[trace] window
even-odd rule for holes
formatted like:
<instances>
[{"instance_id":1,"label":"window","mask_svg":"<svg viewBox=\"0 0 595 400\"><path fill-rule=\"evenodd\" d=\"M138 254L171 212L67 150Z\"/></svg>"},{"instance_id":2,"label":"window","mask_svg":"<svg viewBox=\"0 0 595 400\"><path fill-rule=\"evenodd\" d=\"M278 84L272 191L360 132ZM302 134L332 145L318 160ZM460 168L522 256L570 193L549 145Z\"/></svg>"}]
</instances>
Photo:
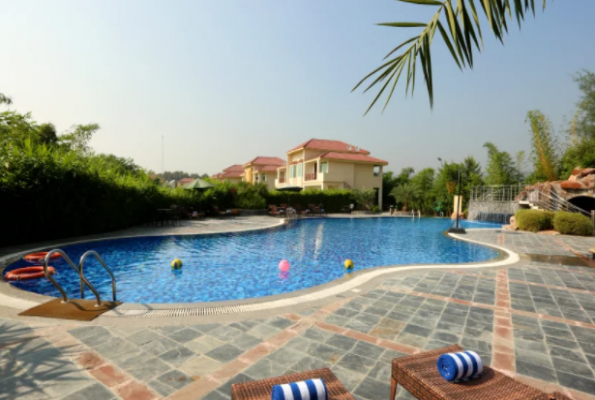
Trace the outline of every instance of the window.
<instances>
[{"instance_id":1,"label":"window","mask_svg":"<svg viewBox=\"0 0 595 400\"><path fill-rule=\"evenodd\" d=\"M380 166L376 165L375 165L373 169L374 176L379 176L380 174Z\"/></svg>"},{"instance_id":2,"label":"window","mask_svg":"<svg viewBox=\"0 0 595 400\"><path fill-rule=\"evenodd\" d=\"M328 173L328 162L322 162L320 165L320 172L323 173Z\"/></svg>"},{"instance_id":3,"label":"window","mask_svg":"<svg viewBox=\"0 0 595 400\"><path fill-rule=\"evenodd\" d=\"M262 181L265 182L266 182L266 174L263 173L262 176Z\"/></svg>"},{"instance_id":4,"label":"window","mask_svg":"<svg viewBox=\"0 0 595 400\"><path fill-rule=\"evenodd\" d=\"M258 182L259 177L257 173L255 174L254 175L254 181L257 182Z\"/></svg>"},{"instance_id":5,"label":"window","mask_svg":"<svg viewBox=\"0 0 595 400\"><path fill-rule=\"evenodd\" d=\"M296 170L295 165L291 165L290 168L290 176L291 178L295 178L296 176Z\"/></svg>"},{"instance_id":6,"label":"window","mask_svg":"<svg viewBox=\"0 0 595 400\"><path fill-rule=\"evenodd\" d=\"M302 177L302 174L303 164L301 163L297 165L297 175L298 177Z\"/></svg>"}]
</instances>

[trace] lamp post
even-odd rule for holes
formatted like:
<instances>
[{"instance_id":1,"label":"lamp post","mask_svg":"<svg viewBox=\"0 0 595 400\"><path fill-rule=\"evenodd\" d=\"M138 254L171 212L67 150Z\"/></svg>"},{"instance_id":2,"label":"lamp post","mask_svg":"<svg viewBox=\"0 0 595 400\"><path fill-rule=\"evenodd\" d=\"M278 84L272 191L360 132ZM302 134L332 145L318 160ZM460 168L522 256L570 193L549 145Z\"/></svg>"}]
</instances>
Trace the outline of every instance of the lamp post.
<instances>
[{"instance_id":1,"label":"lamp post","mask_svg":"<svg viewBox=\"0 0 595 400\"><path fill-rule=\"evenodd\" d=\"M451 226L451 228L447 231L450 233L455 233L464 234L466 233L465 229L460 226L459 221L459 215L460 215L459 211L461 208L462 201L461 196L461 170L459 166L458 173L458 187L456 207L455 208L456 218L455 227Z\"/></svg>"}]
</instances>

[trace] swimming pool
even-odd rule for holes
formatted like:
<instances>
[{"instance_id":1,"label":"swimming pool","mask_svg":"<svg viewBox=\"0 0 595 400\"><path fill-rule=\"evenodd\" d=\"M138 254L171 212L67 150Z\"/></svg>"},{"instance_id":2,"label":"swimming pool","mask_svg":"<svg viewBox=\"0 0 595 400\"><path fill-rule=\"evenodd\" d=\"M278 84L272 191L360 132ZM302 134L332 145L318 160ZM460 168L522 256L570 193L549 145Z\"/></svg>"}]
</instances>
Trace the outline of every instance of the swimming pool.
<instances>
[{"instance_id":1,"label":"swimming pool","mask_svg":"<svg viewBox=\"0 0 595 400\"><path fill-rule=\"evenodd\" d=\"M275 229L241 233L127 238L91 242L61 247L77 263L82 253L95 249L116 274L118 300L137 303L166 303L207 302L253 298L286 293L308 288L335 280L345 275L343 261L348 258L355 262L355 271L372 267L392 265L460 263L489 260L499 255L494 249L446 237L443 233L451 224L451 220L432 218L331 218L299 220ZM85 264L85 275L105 299L111 299L111 279L95 259L89 258ZM78 275L62 259L52 263L56 270L55 278L73 298L80 297ZM10 282L17 288L45 295L58 296L58 292L46 278L37 280ZM288 259L292 268L285 274L279 271L278 265L281 259ZM183 269L174 271L169 264L175 257L183 260ZM20 259L6 268L5 272L30 265ZM477 224L463 221L464 227L501 227L495 224L483 223ZM87 288L86 297L92 299L92 293Z\"/></svg>"}]
</instances>

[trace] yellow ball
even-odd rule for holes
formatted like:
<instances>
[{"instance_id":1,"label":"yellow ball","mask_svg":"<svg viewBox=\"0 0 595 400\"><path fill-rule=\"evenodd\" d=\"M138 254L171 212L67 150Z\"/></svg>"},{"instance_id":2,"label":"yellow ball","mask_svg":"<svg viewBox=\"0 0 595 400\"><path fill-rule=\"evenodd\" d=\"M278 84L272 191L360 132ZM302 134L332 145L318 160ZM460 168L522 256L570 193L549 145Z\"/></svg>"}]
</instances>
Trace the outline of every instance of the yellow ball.
<instances>
[{"instance_id":1,"label":"yellow ball","mask_svg":"<svg viewBox=\"0 0 595 400\"><path fill-rule=\"evenodd\" d=\"M354 268L354 264L352 260L348 259L346 259L344 263L345 269L350 270Z\"/></svg>"},{"instance_id":2,"label":"yellow ball","mask_svg":"<svg viewBox=\"0 0 595 400\"><path fill-rule=\"evenodd\" d=\"M173 269L181 269L183 264L182 265L182 261L180 259L176 258L171 263L172 270Z\"/></svg>"}]
</instances>

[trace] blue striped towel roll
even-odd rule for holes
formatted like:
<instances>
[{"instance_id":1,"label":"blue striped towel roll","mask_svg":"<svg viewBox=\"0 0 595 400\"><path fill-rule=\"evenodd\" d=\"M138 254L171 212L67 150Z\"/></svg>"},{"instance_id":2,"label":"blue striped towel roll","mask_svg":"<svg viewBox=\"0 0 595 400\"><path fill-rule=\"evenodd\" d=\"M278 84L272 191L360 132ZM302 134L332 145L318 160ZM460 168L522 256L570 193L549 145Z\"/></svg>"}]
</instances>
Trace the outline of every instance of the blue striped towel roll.
<instances>
[{"instance_id":1,"label":"blue striped towel roll","mask_svg":"<svg viewBox=\"0 0 595 400\"><path fill-rule=\"evenodd\" d=\"M475 378L479 376L483 370L483 363L479 355L472 351L466 351L462 352L442 354L437 361L437 367L441 376L448 381L455 382L467 381Z\"/></svg>"},{"instance_id":2,"label":"blue striped towel roll","mask_svg":"<svg viewBox=\"0 0 595 400\"><path fill-rule=\"evenodd\" d=\"M323 380L321 379L314 379L305 381L273 386L272 391L272 400L327 400L327 390Z\"/></svg>"}]
</instances>

